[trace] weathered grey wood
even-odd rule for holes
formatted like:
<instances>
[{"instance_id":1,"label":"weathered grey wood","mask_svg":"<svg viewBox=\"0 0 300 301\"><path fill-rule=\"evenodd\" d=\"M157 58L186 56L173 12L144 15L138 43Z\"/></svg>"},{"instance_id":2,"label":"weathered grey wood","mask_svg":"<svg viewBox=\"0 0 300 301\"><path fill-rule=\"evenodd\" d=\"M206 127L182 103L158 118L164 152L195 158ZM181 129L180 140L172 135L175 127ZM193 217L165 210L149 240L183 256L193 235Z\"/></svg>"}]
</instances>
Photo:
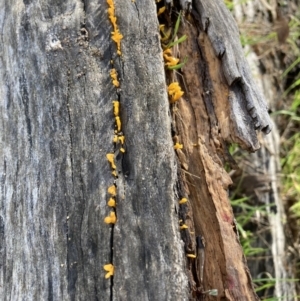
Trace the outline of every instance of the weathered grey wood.
<instances>
[{"instance_id":1,"label":"weathered grey wood","mask_svg":"<svg viewBox=\"0 0 300 301\"><path fill-rule=\"evenodd\" d=\"M1 43L0 47L1 135L0 158L1 188L0 295L3 300L187 300L186 278L183 266L183 250L179 239L178 222L175 212L175 182L176 170L170 130L170 120L158 32L155 5L153 1L141 1L137 3L116 1L116 13L124 40L122 45L123 55L120 59L116 54L116 47L110 36L112 28L108 18L106 1L20 1L16 0L0 4ZM103 221L111 210L106 204L109 197L107 187L115 182L105 155L115 151L112 141L115 123L111 101L120 98L123 126L126 137L126 153L122 161L117 163L119 169L117 209L117 223L114 229ZM119 73L121 85L119 96L110 79L111 59ZM115 264L115 276L113 282L104 278L103 265L111 262ZM124 169L128 173L126 179L123 173Z\"/></svg>"},{"instance_id":2,"label":"weathered grey wood","mask_svg":"<svg viewBox=\"0 0 300 301\"><path fill-rule=\"evenodd\" d=\"M231 109L231 120L234 125L233 128L234 133L230 138L244 147L252 151L258 149L259 145L256 134L257 129L261 130L266 133L269 133L271 129L271 124L266 103L261 93L253 81L249 67L244 57L244 53L240 44L238 28L232 16L226 7L223 1L219 0L206 1L198 0L195 3L195 8L200 16L201 29L206 32L211 42L216 55L221 59L223 72L227 82L230 87L230 94L229 98Z\"/></svg>"},{"instance_id":3,"label":"weathered grey wood","mask_svg":"<svg viewBox=\"0 0 300 301\"><path fill-rule=\"evenodd\" d=\"M178 201L184 190L178 182L184 182L173 148L171 125L175 119L170 115L163 59L159 36L155 2L151 0L115 1L115 12L118 27L123 37L121 44L122 56L117 56L117 47L111 38L112 26L108 18L106 1L91 0L41 1L37 4L29 0L0 3L1 20L0 68L1 120L0 171L1 175L0 240L1 256L0 295L9 300L187 300L191 297L190 272L193 260L185 260L184 247L180 238L177 213ZM230 181L221 164L225 151L222 142L235 141L252 150L257 148L257 140L252 119L261 123L255 127L268 131L266 108L254 86L242 57L231 51L228 42L216 36L217 31L229 35L237 29L233 26L229 32L221 31L227 17L220 2L211 2L210 6L196 4L203 21L209 15L208 36L191 36L191 40L198 49L190 61L202 59L195 67L204 66L206 74L198 78L198 87L188 83L194 100L188 105L197 113L194 120L182 111L188 122L184 126L193 128L182 139L188 140L190 134L196 136L185 144L187 151L197 149L186 154L187 166L193 173L190 180L191 206L195 217L197 236L204 228L208 244L204 283L199 286L219 290L219 296L228 300L243 298L256 298L237 237L226 189ZM230 93L232 127L236 131L229 136L218 134L218 122L222 123L221 110L217 108L218 98L225 91ZM112 103L119 99L122 131L125 135L125 155L113 142L115 123ZM216 90L211 71L220 57L225 77L217 78L224 89ZM107 190L114 182L117 188L116 209L108 208L107 203L110 196ZM107 153L114 153L119 178L113 178L111 167L106 158ZM103 265L111 263L115 266L114 278L106 279ZM118 220L114 226L104 223L104 218L115 210ZM114 87L110 74L112 67L117 70L120 87ZM209 38L217 55L209 55ZM228 97L226 103L220 104L230 116ZM214 17L212 7L222 17L221 21ZM252 101L259 117L253 117ZM191 66L184 75L194 74ZM196 31L192 24L189 33ZM214 240L210 241L208 228ZM202 182L192 182L200 177ZM182 6L190 1L181 1ZM212 92L203 88L212 87Z\"/></svg>"},{"instance_id":4,"label":"weathered grey wood","mask_svg":"<svg viewBox=\"0 0 300 301\"><path fill-rule=\"evenodd\" d=\"M118 178L117 185L124 193L124 199L120 194L117 208L118 222L115 227L114 240L114 256L117 269L114 279L114 300L187 300L187 281L183 267L183 246L179 236L178 219L175 208L178 203L175 186L177 177L176 170L176 164L171 137L171 121L168 102L158 27L155 1L118 1L116 11L119 17L118 21L124 37L122 44L122 58L118 60L121 79L121 89L120 93L121 111L127 150L123 159L123 168L125 164L126 178Z\"/></svg>"},{"instance_id":5,"label":"weathered grey wood","mask_svg":"<svg viewBox=\"0 0 300 301\"><path fill-rule=\"evenodd\" d=\"M111 115L111 101L115 93L108 76L111 45L109 23L106 17L106 6L103 2L98 11L101 31L94 26L90 28L91 34L98 30L98 43L87 44L87 35L84 29L85 15L83 2L77 1L52 2L40 1L38 5L30 1L10 1L1 4L2 19L1 28L1 171L2 178L1 195L1 216L4 222L4 240L1 244L1 275L0 294L4 300L72 300L97 299L108 300L110 295L110 283L104 279L102 266L110 260L110 228L103 224L103 218L109 211L106 205L106 187L111 180L110 170L104 155L112 149L111 134L114 125ZM92 51L95 46L104 57L94 56Z\"/></svg>"}]
</instances>

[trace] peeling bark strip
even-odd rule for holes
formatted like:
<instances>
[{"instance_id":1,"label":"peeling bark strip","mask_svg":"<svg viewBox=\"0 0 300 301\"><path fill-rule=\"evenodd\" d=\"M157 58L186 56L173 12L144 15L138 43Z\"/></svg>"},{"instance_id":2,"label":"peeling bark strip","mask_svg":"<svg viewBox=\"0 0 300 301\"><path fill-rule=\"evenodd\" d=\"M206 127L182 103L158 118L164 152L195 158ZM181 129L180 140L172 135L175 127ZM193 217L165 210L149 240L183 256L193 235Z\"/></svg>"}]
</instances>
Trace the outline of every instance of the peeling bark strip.
<instances>
[{"instance_id":1,"label":"peeling bark strip","mask_svg":"<svg viewBox=\"0 0 300 301\"><path fill-rule=\"evenodd\" d=\"M205 32L209 40L215 55L220 59L221 65L219 68L226 80L229 91L228 99L230 103L229 113L231 125L226 125L225 131L230 130L226 133L220 131L224 139L238 143L243 147L251 151L256 151L259 147L256 132L257 128L267 134L271 131L271 123L266 103L260 92L255 85L253 80L240 43L238 29L235 21L221 0L203 1L205 0L197 0L195 3L195 14L197 21L196 25L200 32ZM213 103L215 107L219 106L221 101ZM221 115L216 117L221 120Z\"/></svg>"}]
</instances>

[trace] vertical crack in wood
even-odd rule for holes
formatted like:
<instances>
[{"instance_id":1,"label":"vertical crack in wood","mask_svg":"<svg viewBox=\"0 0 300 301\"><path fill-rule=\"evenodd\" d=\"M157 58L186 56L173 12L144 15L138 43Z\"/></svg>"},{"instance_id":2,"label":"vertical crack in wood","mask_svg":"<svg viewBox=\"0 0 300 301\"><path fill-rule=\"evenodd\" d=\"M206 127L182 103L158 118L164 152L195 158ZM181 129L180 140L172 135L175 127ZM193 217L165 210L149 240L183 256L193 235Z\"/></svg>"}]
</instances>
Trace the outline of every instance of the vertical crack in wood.
<instances>
[{"instance_id":1,"label":"vertical crack in wood","mask_svg":"<svg viewBox=\"0 0 300 301\"><path fill-rule=\"evenodd\" d=\"M66 108L68 116L68 126L69 132L68 132L70 144L70 153L68 154L70 159L71 170L72 188L73 190L74 184L74 174L73 153L73 126L71 113L70 108L70 97L71 81L70 77L71 71L70 69L67 69L67 76L66 74L67 82L66 107ZM70 257L70 249L69 224L69 203L67 200L66 205L66 228L67 252L66 256L68 275L68 290L71 296L75 294L74 289L74 285L75 285L72 280L73 278L71 271L72 267L72 261Z\"/></svg>"},{"instance_id":2,"label":"vertical crack in wood","mask_svg":"<svg viewBox=\"0 0 300 301\"><path fill-rule=\"evenodd\" d=\"M175 178L174 161L168 111L167 95L165 89L165 81L155 11L155 4L153 0L141 2L137 1L116 1L119 25L124 37L122 44L122 60L116 68L121 72L122 84L120 91L122 108L121 112L128 151L123 155L122 164L123 173L119 180L126 182L126 194L124 199L120 199L118 207L118 221L115 226L114 243L115 260L117 271L114 281L115 298L122 300L157 300L187 300L187 290L181 286L187 282L182 269L183 259L179 237L178 225L174 211L174 192ZM129 244L126 238L131 240Z\"/></svg>"},{"instance_id":3,"label":"vertical crack in wood","mask_svg":"<svg viewBox=\"0 0 300 301\"><path fill-rule=\"evenodd\" d=\"M120 148L124 146L121 142L114 142L113 147L113 151L116 168L117 175L115 176L114 183L117 192L115 198L116 202L116 206L114 209L118 221L117 205L121 200L121 194L124 195L125 193L125 189L121 187L124 182L122 179L124 175L123 165L122 165L124 153L120 151ZM111 68L117 70L118 78L120 85L122 85L122 81L120 69L121 63L122 65L119 55L116 54L111 51ZM111 231L110 244L111 250L110 263L114 266L114 248L115 250L114 242L115 224L111 224ZM114 114L114 118L119 117L122 122L121 113L122 115L121 99L118 87L115 87L115 92L117 100L119 104L119 112L116 117ZM110 300L113 301L114 299L114 277L110 277ZM123 124L121 130L121 131L114 130L114 134L119 138L120 135L124 135L123 130ZM115 128L117 128L117 124L115 124ZM110 103L113 105L113 102ZM124 151L127 152L127 149Z\"/></svg>"},{"instance_id":4,"label":"vertical crack in wood","mask_svg":"<svg viewBox=\"0 0 300 301\"><path fill-rule=\"evenodd\" d=\"M118 222L117 207L121 202L120 191L125 196L125 188L120 186L124 183L122 172L122 164L124 153L128 150L124 149L125 144L119 140L120 135L124 140L125 138L123 131L124 124L121 123L123 122L122 113L120 91L120 87L122 84L122 78L120 69L123 69L120 57L121 53L121 47L120 42L123 36L120 32L117 22L117 18L115 14L115 2L112 0L107 0L108 7L108 15L113 30L111 38L116 43L116 53L110 49L110 63L111 67L110 74L112 84L114 87L116 96L111 102L113 108L115 123L114 135L117 139L112 139L113 143L113 149L111 165L113 171L112 173L114 177L114 184L116 191L115 195L113 196L115 200L115 206L112 206L113 211ZM111 231L110 244L111 250L110 263L113 267L115 273L114 260L115 262L115 247L114 243L115 239L114 235L115 233L115 221L111 225ZM110 301L114 300L114 276L110 277Z\"/></svg>"}]
</instances>

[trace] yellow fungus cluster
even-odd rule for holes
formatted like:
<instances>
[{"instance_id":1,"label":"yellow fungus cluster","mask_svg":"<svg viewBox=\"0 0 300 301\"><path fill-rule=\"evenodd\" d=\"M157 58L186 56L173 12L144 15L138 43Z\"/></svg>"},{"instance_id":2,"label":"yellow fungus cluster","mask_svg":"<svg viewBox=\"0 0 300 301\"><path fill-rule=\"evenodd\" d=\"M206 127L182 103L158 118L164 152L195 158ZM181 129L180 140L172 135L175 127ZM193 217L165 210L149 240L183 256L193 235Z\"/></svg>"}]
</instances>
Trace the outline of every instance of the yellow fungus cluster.
<instances>
[{"instance_id":1,"label":"yellow fungus cluster","mask_svg":"<svg viewBox=\"0 0 300 301\"><path fill-rule=\"evenodd\" d=\"M115 30L111 33L112 35L112 40L116 43L117 47L117 51L118 55L121 55L121 41L123 37L119 30L116 21L117 23L117 18L115 15L115 8L113 0L107 0L108 6L109 4L108 12L109 18L111 22L114 29Z\"/></svg>"},{"instance_id":2,"label":"yellow fungus cluster","mask_svg":"<svg viewBox=\"0 0 300 301\"><path fill-rule=\"evenodd\" d=\"M188 229L188 226L185 224L184 224L180 226L180 230L187 229Z\"/></svg>"},{"instance_id":3,"label":"yellow fungus cluster","mask_svg":"<svg viewBox=\"0 0 300 301\"><path fill-rule=\"evenodd\" d=\"M169 102L173 103L177 101L177 100L181 98L181 97L184 93L181 89L178 82L172 82L168 87L168 93L170 97L171 95L171 101Z\"/></svg>"},{"instance_id":4,"label":"yellow fungus cluster","mask_svg":"<svg viewBox=\"0 0 300 301\"><path fill-rule=\"evenodd\" d=\"M186 61L186 59L181 64L179 58L174 57L172 53L172 47L176 44L183 42L187 38L185 36L176 41L165 44L162 43L163 50L163 56L166 67L171 70L179 69L183 67ZM168 93L170 97L170 103L174 103L182 97L184 93L181 88L178 82L172 82L168 87ZM169 40L172 35L172 28L165 29L165 25L160 23L159 27L161 42L165 42L165 41ZM174 33L173 35L176 36L178 30L181 14L179 14L178 21L175 26ZM158 16L166 10L165 6L158 10Z\"/></svg>"},{"instance_id":5,"label":"yellow fungus cluster","mask_svg":"<svg viewBox=\"0 0 300 301\"><path fill-rule=\"evenodd\" d=\"M119 101L115 100L113 102L114 115L117 116L119 116L120 106L120 105Z\"/></svg>"},{"instance_id":6,"label":"yellow fungus cluster","mask_svg":"<svg viewBox=\"0 0 300 301\"><path fill-rule=\"evenodd\" d=\"M117 143L118 141L118 135L114 135L113 142L113 143Z\"/></svg>"},{"instance_id":7,"label":"yellow fungus cluster","mask_svg":"<svg viewBox=\"0 0 300 301\"><path fill-rule=\"evenodd\" d=\"M116 186L114 184L110 186L109 185L108 192L111 195L107 204L110 207L116 208L116 199L115 201L116 193ZM110 216L108 216L104 218L104 222L107 224L115 224L117 219L116 216L115 211L111 211L109 215Z\"/></svg>"},{"instance_id":8,"label":"yellow fungus cluster","mask_svg":"<svg viewBox=\"0 0 300 301\"><path fill-rule=\"evenodd\" d=\"M162 34L160 37L161 42L164 42L170 39L172 33L172 29L171 27L169 28L165 31L165 26L166 25L162 24L160 26L159 24L159 29Z\"/></svg>"},{"instance_id":9,"label":"yellow fungus cluster","mask_svg":"<svg viewBox=\"0 0 300 301\"><path fill-rule=\"evenodd\" d=\"M183 204L187 202L187 199L186 198L182 198L179 202L179 204Z\"/></svg>"},{"instance_id":10,"label":"yellow fungus cluster","mask_svg":"<svg viewBox=\"0 0 300 301\"><path fill-rule=\"evenodd\" d=\"M166 7L165 6L161 7L158 11L157 16L161 15L166 9Z\"/></svg>"},{"instance_id":11,"label":"yellow fungus cluster","mask_svg":"<svg viewBox=\"0 0 300 301\"><path fill-rule=\"evenodd\" d=\"M115 68L114 68L110 70L110 75L112 79L112 82L115 87L119 87L120 85L120 84L117 78L117 72Z\"/></svg>"},{"instance_id":12,"label":"yellow fungus cluster","mask_svg":"<svg viewBox=\"0 0 300 301\"><path fill-rule=\"evenodd\" d=\"M109 194L115 197L116 195L116 186L115 185L111 185L110 187L109 185L108 192Z\"/></svg>"},{"instance_id":13,"label":"yellow fungus cluster","mask_svg":"<svg viewBox=\"0 0 300 301\"><path fill-rule=\"evenodd\" d=\"M115 132L116 134L114 135L113 142L117 144L117 143L121 143L120 152L124 153L125 151L124 145L125 141L125 136L121 134L121 120L119 115L120 111L120 105L118 101L113 101L113 107L115 119L115 124L116 128Z\"/></svg>"},{"instance_id":14,"label":"yellow fungus cluster","mask_svg":"<svg viewBox=\"0 0 300 301\"><path fill-rule=\"evenodd\" d=\"M183 144L181 144L177 142L174 146L174 148L175 150L180 149L184 148L183 147Z\"/></svg>"},{"instance_id":15,"label":"yellow fungus cluster","mask_svg":"<svg viewBox=\"0 0 300 301\"><path fill-rule=\"evenodd\" d=\"M116 124L116 128L117 132L120 132L121 130L121 120L119 116L116 116L115 118Z\"/></svg>"},{"instance_id":16,"label":"yellow fungus cluster","mask_svg":"<svg viewBox=\"0 0 300 301\"><path fill-rule=\"evenodd\" d=\"M108 202L107 205L110 207L116 207L116 203L115 199L111 197Z\"/></svg>"},{"instance_id":17,"label":"yellow fungus cluster","mask_svg":"<svg viewBox=\"0 0 300 301\"><path fill-rule=\"evenodd\" d=\"M114 266L111 264L107 264L103 266L104 270L108 272L106 273L105 278L107 279L114 275Z\"/></svg>"},{"instance_id":18,"label":"yellow fungus cluster","mask_svg":"<svg viewBox=\"0 0 300 301\"><path fill-rule=\"evenodd\" d=\"M123 135L119 136L118 135L118 139L122 145L124 144L125 140L125 136Z\"/></svg>"},{"instance_id":19,"label":"yellow fungus cluster","mask_svg":"<svg viewBox=\"0 0 300 301\"><path fill-rule=\"evenodd\" d=\"M114 154L112 153L108 153L106 156L107 159L111 165L111 167L114 171L116 168L116 166L114 162Z\"/></svg>"},{"instance_id":20,"label":"yellow fungus cluster","mask_svg":"<svg viewBox=\"0 0 300 301\"><path fill-rule=\"evenodd\" d=\"M172 55L172 53L171 49L166 49L165 51L164 49L163 56L166 63L165 65L169 67L173 67L177 65L179 63L179 59L178 58L174 58Z\"/></svg>"},{"instance_id":21,"label":"yellow fungus cluster","mask_svg":"<svg viewBox=\"0 0 300 301\"><path fill-rule=\"evenodd\" d=\"M114 102L113 100L113 108L115 119L116 131L114 132L119 133L121 132L121 120L119 115L120 111L120 105L119 101L115 100ZM119 140L123 146L125 137L122 135L115 135L112 142L117 143Z\"/></svg>"},{"instance_id":22,"label":"yellow fungus cluster","mask_svg":"<svg viewBox=\"0 0 300 301\"><path fill-rule=\"evenodd\" d=\"M111 211L109 216L105 217L104 222L108 224L115 224L116 222L116 215L114 211Z\"/></svg>"},{"instance_id":23,"label":"yellow fungus cluster","mask_svg":"<svg viewBox=\"0 0 300 301\"><path fill-rule=\"evenodd\" d=\"M121 56L121 41L123 37L118 28L117 23L117 18L115 15L115 5L113 0L107 0L108 7L108 15L111 23L113 27L113 32L111 32L112 36L111 35L112 40L116 43L117 49L117 54ZM113 142L115 144L119 142L121 143L121 147L120 151L125 152L123 146L125 139L121 132L120 106L119 100L113 100L113 111L115 119L115 125L116 129L115 131L116 135L114 135ZM107 190L108 194L110 195L107 204L113 210L104 219L105 224L115 224L117 220L116 211L116 203L117 187L114 183L113 185L109 186ZM115 153L109 153L105 155L107 159L110 164L112 170L112 174L115 178L118 176L117 171L117 167L115 163ZM110 76L114 87L119 88L120 84L118 78L117 70L113 67L110 71ZM114 275L114 267L112 263L110 263L103 266L104 270L107 271L105 278L107 279ZM113 65L113 59L109 62Z\"/></svg>"},{"instance_id":24,"label":"yellow fungus cluster","mask_svg":"<svg viewBox=\"0 0 300 301\"><path fill-rule=\"evenodd\" d=\"M116 195L116 187L113 183L113 185L109 186L107 191L109 192L107 193L111 195L107 204L110 207L116 208L116 203L115 199ZM104 222L107 224L115 224L117 219L116 216L115 211L111 211L109 215L104 218ZM109 160L113 166L114 162L112 160L112 162ZM114 155L112 154L107 154L107 156L110 155Z\"/></svg>"}]
</instances>

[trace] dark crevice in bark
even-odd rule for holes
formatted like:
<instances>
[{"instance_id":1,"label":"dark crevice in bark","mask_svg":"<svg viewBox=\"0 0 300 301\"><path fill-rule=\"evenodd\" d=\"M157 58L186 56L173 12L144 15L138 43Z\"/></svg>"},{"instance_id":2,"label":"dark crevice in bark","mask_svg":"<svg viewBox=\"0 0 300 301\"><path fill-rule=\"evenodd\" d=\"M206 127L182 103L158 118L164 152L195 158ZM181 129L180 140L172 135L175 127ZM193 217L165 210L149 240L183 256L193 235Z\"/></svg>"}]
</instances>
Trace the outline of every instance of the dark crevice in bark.
<instances>
[{"instance_id":1,"label":"dark crevice in bark","mask_svg":"<svg viewBox=\"0 0 300 301\"><path fill-rule=\"evenodd\" d=\"M120 151L121 145L118 141L117 143L113 143L113 148L114 158L116 166L117 176L114 178L113 185L115 185L117 193L115 197L116 205L120 200L120 191L119 193L120 188L121 180L126 173L123 169L123 159L126 154L128 150L123 154ZM117 55L116 51L116 47L115 43L109 47L110 59L110 69L116 69L117 73L117 78L121 86L122 79L124 73L122 60L121 60L119 55ZM114 265L115 257L114 251L115 247L114 243L115 225L111 223L110 248L110 264ZM123 120L122 115L122 105L120 93L120 87L114 87L116 96L114 99L118 101L120 105L119 109L120 111L120 117L121 121ZM114 276L109 278L110 284L110 301L114 301ZM123 123L121 127L121 132L118 132L115 130L113 134L118 136L124 135L123 128ZM118 221L117 208L117 204L114 210L117 219ZM116 121L115 123L115 128L116 128Z\"/></svg>"},{"instance_id":2,"label":"dark crevice in bark","mask_svg":"<svg viewBox=\"0 0 300 301\"><path fill-rule=\"evenodd\" d=\"M110 261L113 266L114 263L114 251L113 253L114 247L114 225L112 225L111 228L110 246L111 250L110 257ZM113 291L114 277L110 277L110 301L113 301Z\"/></svg>"},{"instance_id":3,"label":"dark crevice in bark","mask_svg":"<svg viewBox=\"0 0 300 301\"><path fill-rule=\"evenodd\" d=\"M71 254L72 250L73 242L74 241L70 242L70 238L69 231L69 207L70 197L71 196L67 195L65 200L66 204L66 229L67 251L67 255L66 253L67 259L68 281L68 290L71 297L71 300L75 300L75 286L77 278L76 275L74 280ZM71 171L72 191L68 193L73 194L74 182L74 173L73 150L73 125L70 107L70 103L71 81L71 70L67 68L67 89L66 102L66 106L68 117L69 139L70 147L70 151L69 155L70 159Z\"/></svg>"},{"instance_id":4,"label":"dark crevice in bark","mask_svg":"<svg viewBox=\"0 0 300 301\"><path fill-rule=\"evenodd\" d=\"M19 82L21 89L21 96L24 108L25 119L27 128L27 133L30 146L30 149L32 149L32 133L30 115L29 109L30 111L29 104L30 106L29 100L27 82L26 77L24 73L23 73L19 80Z\"/></svg>"},{"instance_id":5,"label":"dark crevice in bark","mask_svg":"<svg viewBox=\"0 0 300 301\"><path fill-rule=\"evenodd\" d=\"M83 174L82 170L80 170L79 177L79 181L82 193L82 201L83 199L82 206L82 210L80 210L80 226L79 224L80 233L83 233L83 220L85 215L86 203L87 197L85 194L86 189L84 186ZM84 256L84 252L82 244L82 235L80 235L79 244L80 250L80 254L83 262ZM83 264L83 276L84 274L85 268Z\"/></svg>"},{"instance_id":6,"label":"dark crevice in bark","mask_svg":"<svg viewBox=\"0 0 300 301\"><path fill-rule=\"evenodd\" d=\"M193 211L189 198L190 194L187 182L186 181L185 172L187 172L182 151L180 149L174 150L177 160L177 180L175 190L175 194L178 198L178 201L185 199L189 200L186 203L178 204L178 210L176 210L179 222L181 238L184 244L184 250L187 257L186 261L186 265L189 287L189 291L191 300L202 300L204 291L203 282L197 275L203 274L203 270L201 273L195 259L189 256L197 255L197 250ZM168 86L174 82L178 82L184 93L185 98L190 101L189 96L188 89L186 85L184 75L181 68L175 71L166 69L165 68L166 78L166 85ZM171 37L173 36L173 32L180 10L175 7L180 7L179 3L175 3L172 9L164 15L159 16L158 19L159 24L168 24L172 29ZM176 103L170 103L170 111L172 118L171 134L175 145L177 142L181 143L180 136L176 123L176 110L178 110ZM184 16L183 18L182 16L181 23L185 22ZM208 77L203 76L203 82ZM174 38L180 38L180 34ZM203 66L198 66L202 70ZM204 245L202 250L204 254ZM163 50L167 47L164 45ZM159 10L160 6L156 9ZM180 58L182 62L184 60Z\"/></svg>"}]
</instances>

